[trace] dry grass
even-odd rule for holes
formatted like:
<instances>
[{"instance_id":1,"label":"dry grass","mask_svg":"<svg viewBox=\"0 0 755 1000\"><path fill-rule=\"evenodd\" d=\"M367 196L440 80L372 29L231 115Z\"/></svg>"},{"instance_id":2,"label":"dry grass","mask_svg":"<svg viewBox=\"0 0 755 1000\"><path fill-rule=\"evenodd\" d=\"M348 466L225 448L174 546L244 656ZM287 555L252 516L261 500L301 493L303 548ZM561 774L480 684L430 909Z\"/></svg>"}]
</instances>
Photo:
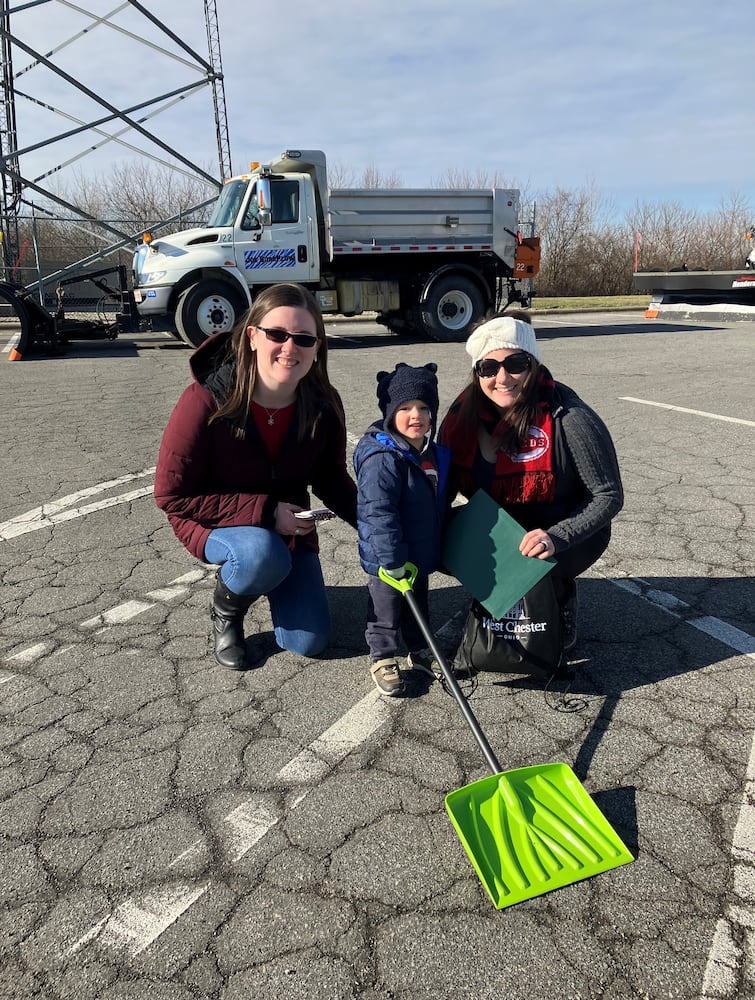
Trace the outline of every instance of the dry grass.
<instances>
[{"instance_id":1,"label":"dry grass","mask_svg":"<svg viewBox=\"0 0 755 1000\"><path fill-rule=\"evenodd\" d=\"M551 311L601 311L634 309L639 310L646 310L650 301L650 294L637 294L635 295L551 298L537 296L533 297L531 310L534 314Z\"/></svg>"}]
</instances>

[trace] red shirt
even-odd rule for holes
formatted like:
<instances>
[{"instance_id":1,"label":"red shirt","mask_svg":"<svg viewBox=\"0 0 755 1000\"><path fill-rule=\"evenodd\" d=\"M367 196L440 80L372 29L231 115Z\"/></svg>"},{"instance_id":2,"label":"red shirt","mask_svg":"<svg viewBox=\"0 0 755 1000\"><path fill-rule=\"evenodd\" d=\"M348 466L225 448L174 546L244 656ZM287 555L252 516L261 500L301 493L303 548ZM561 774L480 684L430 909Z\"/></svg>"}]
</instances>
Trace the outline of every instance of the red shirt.
<instances>
[{"instance_id":1,"label":"red shirt","mask_svg":"<svg viewBox=\"0 0 755 1000\"><path fill-rule=\"evenodd\" d=\"M295 401L285 407L274 409L265 407L252 400L251 411L255 424L271 458L276 459L279 453L292 419L295 406Z\"/></svg>"}]
</instances>

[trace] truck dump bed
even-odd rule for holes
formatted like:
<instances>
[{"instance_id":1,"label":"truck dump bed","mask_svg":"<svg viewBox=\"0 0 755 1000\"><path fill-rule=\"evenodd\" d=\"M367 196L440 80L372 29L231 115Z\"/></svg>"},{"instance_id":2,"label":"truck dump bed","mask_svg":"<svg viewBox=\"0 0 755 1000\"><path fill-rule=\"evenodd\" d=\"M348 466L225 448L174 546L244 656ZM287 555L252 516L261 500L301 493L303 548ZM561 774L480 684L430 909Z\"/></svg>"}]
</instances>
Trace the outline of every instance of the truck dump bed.
<instances>
[{"instance_id":1,"label":"truck dump bed","mask_svg":"<svg viewBox=\"0 0 755 1000\"><path fill-rule=\"evenodd\" d=\"M476 190L408 189L341 189L329 193L328 234L330 252L335 255L355 252L464 251L494 251L511 266L515 254L518 210L518 192L500 189Z\"/></svg>"}]
</instances>

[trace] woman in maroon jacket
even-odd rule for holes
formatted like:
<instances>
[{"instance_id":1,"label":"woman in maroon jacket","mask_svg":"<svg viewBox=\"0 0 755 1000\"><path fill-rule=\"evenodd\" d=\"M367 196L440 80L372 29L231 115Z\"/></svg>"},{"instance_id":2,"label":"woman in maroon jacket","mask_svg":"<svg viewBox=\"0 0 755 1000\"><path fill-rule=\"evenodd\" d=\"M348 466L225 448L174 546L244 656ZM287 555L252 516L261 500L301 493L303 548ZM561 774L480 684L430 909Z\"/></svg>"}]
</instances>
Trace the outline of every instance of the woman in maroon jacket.
<instances>
[{"instance_id":1,"label":"woman in maroon jacket","mask_svg":"<svg viewBox=\"0 0 755 1000\"><path fill-rule=\"evenodd\" d=\"M328 380L327 343L322 315L314 296L301 286L281 283L259 293L245 319L232 333L216 334L199 347L190 360L194 381L182 394L170 418L160 447L155 484L155 501L166 514L177 537L198 560L220 564L211 612L216 660L224 666L241 671L255 664L247 656L242 622L251 603L260 595L267 595L278 646L311 657L323 650L330 638L330 614L319 560L316 522L295 517L296 512L310 508L309 486L322 502L350 525L356 526L356 486L346 471L346 430L341 398Z\"/></svg>"}]
</instances>

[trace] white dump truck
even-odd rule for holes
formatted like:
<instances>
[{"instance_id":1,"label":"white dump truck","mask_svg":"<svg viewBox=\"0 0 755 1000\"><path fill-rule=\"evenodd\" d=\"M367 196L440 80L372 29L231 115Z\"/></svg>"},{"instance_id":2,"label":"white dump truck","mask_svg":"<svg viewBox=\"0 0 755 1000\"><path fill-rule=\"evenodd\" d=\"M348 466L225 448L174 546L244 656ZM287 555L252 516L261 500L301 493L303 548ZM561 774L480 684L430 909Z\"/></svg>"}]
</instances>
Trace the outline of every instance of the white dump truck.
<instances>
[{"instance_id":1,"label":"white dump truck","mask_svg":"<svg viewBox=\"0 0 755 1000\"><path fill-rule=\"evenodd\" d=\"M151 240L148 234L133 256L133 288L139 316L155 329L170 330L191 346L198 346L208 336L233 327L260 290L277 282L298 282L312 289L325 313L353 316L369 310L394 333L418 333L441 341L465 339L471 325L489 310L517 302L527 305L539 263L539 239L520 235L518 190L360 189L329 190L324 152L317 150L288 150L269 165L252 164L250 172L225 182L208 225Z\"/></svg>"}]
</instances>

